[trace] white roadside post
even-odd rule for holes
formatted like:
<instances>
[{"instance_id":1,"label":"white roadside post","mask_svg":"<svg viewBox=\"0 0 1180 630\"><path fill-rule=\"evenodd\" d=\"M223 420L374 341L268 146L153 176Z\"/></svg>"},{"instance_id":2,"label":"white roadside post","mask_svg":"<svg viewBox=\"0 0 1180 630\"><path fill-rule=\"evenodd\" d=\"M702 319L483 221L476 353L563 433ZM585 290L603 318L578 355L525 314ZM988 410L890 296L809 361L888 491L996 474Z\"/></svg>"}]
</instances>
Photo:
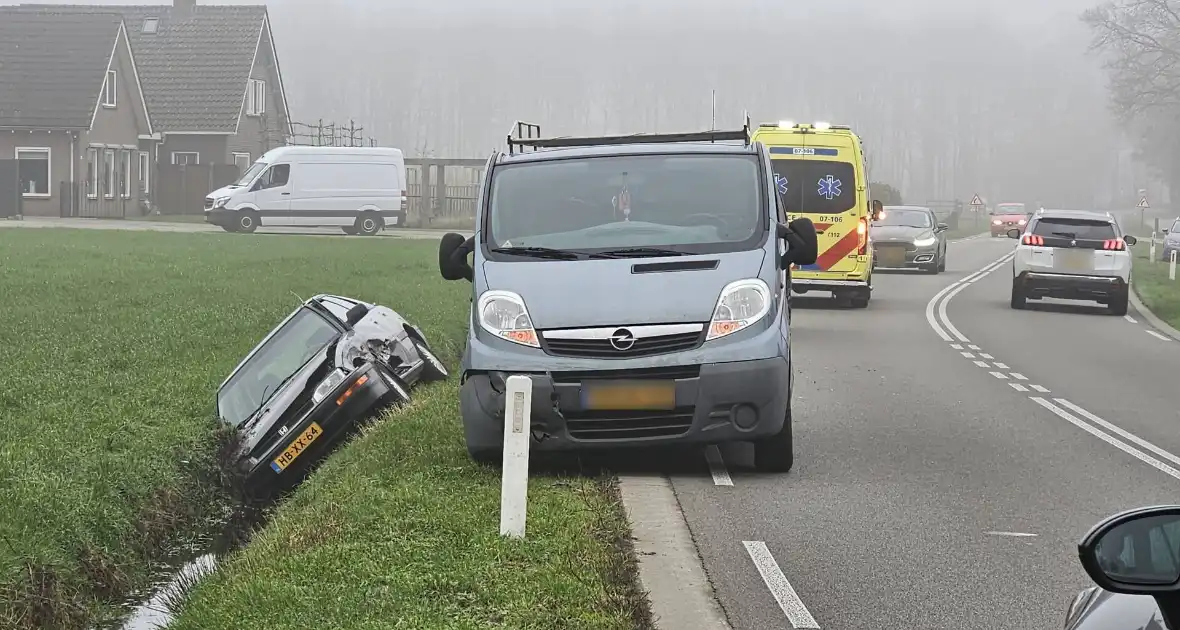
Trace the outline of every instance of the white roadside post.
<instances>
[{"instance_id":1,"label":"white roadside post","mask_svg":"<svg viewBox=\"0 0 1180 630\"><path fill-rule=\"evenodd\" d=\"M1177 252L1176 249L1170 252L1169 263L1169 279L1174 281L1176 278Z\"/></svg>"},{"instance_id":2,"label":"white roadside post","mask_svg":"<svg viewBox=\"0 0 1180 630\"><path fill-rule=\"evenodd\" d=\"M505 411L500 531L500 535L523 539L525 534L529 464L532 383L530 376L512 375L506 380Z\"/></svg>"},{"instance_id":3,"label":"white roadside post","mask_svg":"<svg viewBox=\"0 0 1180 630\"><path fill-rule=\"evenodd\" d=\"M1156 240L1159 229L1159 219L1155 217L1151 238L1149 252L1149 258L1152 262L1156 262Z\"/></svg>"}]
</instances>

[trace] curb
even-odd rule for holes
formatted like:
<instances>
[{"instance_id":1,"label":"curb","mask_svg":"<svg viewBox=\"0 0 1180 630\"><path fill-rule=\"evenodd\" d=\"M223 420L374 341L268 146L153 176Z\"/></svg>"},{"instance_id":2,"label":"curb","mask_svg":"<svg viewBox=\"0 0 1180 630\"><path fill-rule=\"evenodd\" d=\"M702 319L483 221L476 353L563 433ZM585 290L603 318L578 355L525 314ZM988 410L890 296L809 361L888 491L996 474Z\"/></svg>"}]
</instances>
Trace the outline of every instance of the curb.
<instances>
[{"instance_id":1,"label":"curb","mask_svg":"<svg viewBox=\"0 0 1180 630\"><path fill-rule=\"evenodd\" d=\"M679 630L689 628L697 630L732 630L716 598L670 480L664 476L649 476L619 475L619 488L632 532L641 586L648 594L655 626L663 630Z\"/></svg>"},{"instance_id":2,"label":"curb","mask_svg":"<svg viewBox=\"0 0 1180 630\"><path fill-rule=\"evenodd\" d=\"M1132 306L1154 327L1164 334L1180 342L1180 331L1174 328L1159 318L1148 309L1138 296L1132 280L1132 290L1129 295Z\"/></svg>"}]
</instances>

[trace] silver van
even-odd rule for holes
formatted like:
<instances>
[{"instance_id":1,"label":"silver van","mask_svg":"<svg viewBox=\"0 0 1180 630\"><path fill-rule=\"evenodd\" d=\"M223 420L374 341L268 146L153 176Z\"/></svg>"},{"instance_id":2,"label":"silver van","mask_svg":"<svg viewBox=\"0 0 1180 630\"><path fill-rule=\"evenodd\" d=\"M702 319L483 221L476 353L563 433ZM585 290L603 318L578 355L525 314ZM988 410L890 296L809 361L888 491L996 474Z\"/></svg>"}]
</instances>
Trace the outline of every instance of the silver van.
<instances>
[{"instance_id":1,"label":"silver van","mask_svg":"<svg viewBox=\"0 0 1180 630\"><path fill-rule=\"evenodd\" d=\"M786 472L793 466L789 266L815 263L817 246L814 226L805 217L786 224L786 210L777 194L767 149L751 141L748 122L740 131L585 138L540 138L540 127L518 122L507 151L489 158L478 205L475 236L448 234L440 241L440 272L447 279L473 282L472 319L462 363L461 412L469 454L478 461L499 462L502 446L506 377L517 373L531 376L533 385L532 431L535 451L753 441L758 470Z\"/></svg>"}]
</instances>

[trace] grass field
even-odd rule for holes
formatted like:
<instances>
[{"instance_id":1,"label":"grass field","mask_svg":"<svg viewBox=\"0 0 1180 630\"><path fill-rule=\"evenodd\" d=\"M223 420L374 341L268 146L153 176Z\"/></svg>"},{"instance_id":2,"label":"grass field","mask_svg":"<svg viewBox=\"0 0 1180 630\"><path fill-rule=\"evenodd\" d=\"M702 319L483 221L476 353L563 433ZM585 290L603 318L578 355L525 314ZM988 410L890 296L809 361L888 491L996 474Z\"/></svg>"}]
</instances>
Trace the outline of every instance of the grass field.
<instances>
[{"instance_id":1,"label":"grass field","mask_svg":"<svg viewBox=\"0 0 1180 630\"><path fill-rule=\"evenodd\" d=\"M388 304L420 325L443 357L457 357L467 314L469 285L438 280L435 243L271 235L189 234L50 229L0 231L0 293L9 298L0 315L0 335L8 360L0 364L0 404L6 431L0 454L0 628L80 628L113 612L112 601L148 582L152 562L166 555L178 538L207 529L227 501L214 482L212 394L220 381L255 342L304 297L326 291ZM630 591L632 562L626 550L626 531L606 481L560 478L535 479L529 539L521 544L496 538L498 491L494 473L466 461L455 411L454 382L420 390L413 406L381 421L341 451L282 507L268 527L195 592L181 619L180 627L241 627L247 618L271 627L299 618L299 627L352 627L382 611L413 623L399 627L466 627L498 617L513 627L552 627L557 614L584 628L632 628L642 600Z\"/></svg>"},{"instance_id":2,"label":"grass field","mask_svg":"<svg viewBox=\"0 0 1180 630\"><path fill-rule=\"evenodd\" d=\"M1149 245L1145 239L1133 248L1134 259L1133 286L1138 296L1153 314L1174 327L1180 329L1180 269L1176 281L1170 280L1168 274L1169 264L1161 261L1154 262L1149 260ZM1161 251L1157 249L1157 258Z\"/></svg>"}]
</instances>

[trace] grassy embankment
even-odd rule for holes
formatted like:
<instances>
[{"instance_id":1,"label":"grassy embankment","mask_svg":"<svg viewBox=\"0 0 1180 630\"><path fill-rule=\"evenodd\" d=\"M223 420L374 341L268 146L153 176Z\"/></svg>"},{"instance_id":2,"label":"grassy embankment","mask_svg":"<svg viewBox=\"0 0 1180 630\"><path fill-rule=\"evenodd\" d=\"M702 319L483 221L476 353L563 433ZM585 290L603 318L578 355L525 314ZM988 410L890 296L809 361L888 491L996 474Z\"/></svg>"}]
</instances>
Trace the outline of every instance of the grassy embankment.
<instances>
[{"instance_id":1,"label":"grassy embankment","mask_svg":"<svg viewBox=\"0 0 1180 630\"><path fill-rule=\"evenodd\" d=\"M169 234L57 229L0 231L0 292L8 299L0 314L0 340L8 359L0 364L0 409L6 430L0 453L0 628L78 628L118 612L114 602L149 582L152 564L169 554L176 541L209 529L229 501L215 480L212 395L218 383L248 349L303 297L324 291L388 304L421 325L442 356L456 357L461 347L470 285L438 280L433 242L314 238L276 235ZM627 526L609 480L538 477L531 482L529 537L524 541L499 540L497 472L467 462L457 419L456 379L418 390L413 405L386 415L343 449L275 512L268 526L196 589L180 617L177 628L279 627L486 627L497 622L512 628L629 628L646 623L644 599L635 592Z\"/></svg>"},{"instance_id":2,"label":"grassy embankment","mask_svg":"<svg viewBox=\"0 0 1180 630\"><path fill-rule=\"evenodd\" d=\"M1180 269L1176 281L1170 280L1168 275L1169 263L1149 260L1149 245L1146 238L1132 248L1134 265L1132 284L1138 296L1152 313L1175 328L1180 329ZM1157 258L1161 257L1161 250L1157 247Z\"/></svg>"}]
</instances>

